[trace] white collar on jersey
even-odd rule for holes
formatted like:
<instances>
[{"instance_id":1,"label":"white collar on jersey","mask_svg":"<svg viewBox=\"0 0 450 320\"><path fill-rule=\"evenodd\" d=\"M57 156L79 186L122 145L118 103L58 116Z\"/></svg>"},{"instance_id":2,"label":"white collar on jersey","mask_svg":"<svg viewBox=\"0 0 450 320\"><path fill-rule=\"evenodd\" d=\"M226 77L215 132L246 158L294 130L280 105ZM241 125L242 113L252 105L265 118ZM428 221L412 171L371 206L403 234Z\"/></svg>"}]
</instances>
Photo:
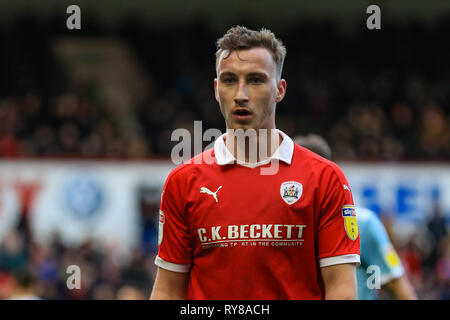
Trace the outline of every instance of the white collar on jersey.
<instances>
[{"instance_id":1,"label":"white collar on jersey","mask_svg":"<svg viewBox=\"0 0 450 320\"><path fill-rule=\"evenodd\" d=\"M269 163L271 160L276 159L280 160L288 164L291 164L294 148L294 144L291 138L281 131L277 129L277 132L281 135L283 139L281 143L278 148L270 158L260 162L256 163L248 163L236 160L233 154L227 148L223 139L226 133L217 138L214 144L214 152L217 165L223 165L230 164L236 162L237 164L253 168Z\"/></svg>"}]
</instances>

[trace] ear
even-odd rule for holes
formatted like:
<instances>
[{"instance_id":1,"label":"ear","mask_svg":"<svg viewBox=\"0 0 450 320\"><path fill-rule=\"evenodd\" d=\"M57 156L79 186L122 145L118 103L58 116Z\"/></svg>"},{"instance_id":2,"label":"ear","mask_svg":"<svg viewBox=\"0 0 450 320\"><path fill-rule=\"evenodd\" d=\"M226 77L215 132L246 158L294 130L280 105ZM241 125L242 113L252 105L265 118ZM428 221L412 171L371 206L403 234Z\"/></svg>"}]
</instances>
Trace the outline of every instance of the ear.
<instances>
[{"instance_id":1,"label":"ear","mask_svg":"<svg viewBox=\"0 0 450 320\"><path fill-rule=\"evenodd\" d=\"M286 83L285 79L280 79L278 82L277 87L277 91L276 100L274 100L278 103L282 101L285 95L287 87L287 83Z\"/></svg>"},{"instance_id":2,"label":"ear","mask_svg":"<svg viewBox=\"0 0 450 320\"><path fill-rule=\"evenodd\" d=\"M217 88L218 84L217 79L216 77L214 80L214 86L215 98L217 102L219 102L218 87Z\"/></svg>"}]
</instances>

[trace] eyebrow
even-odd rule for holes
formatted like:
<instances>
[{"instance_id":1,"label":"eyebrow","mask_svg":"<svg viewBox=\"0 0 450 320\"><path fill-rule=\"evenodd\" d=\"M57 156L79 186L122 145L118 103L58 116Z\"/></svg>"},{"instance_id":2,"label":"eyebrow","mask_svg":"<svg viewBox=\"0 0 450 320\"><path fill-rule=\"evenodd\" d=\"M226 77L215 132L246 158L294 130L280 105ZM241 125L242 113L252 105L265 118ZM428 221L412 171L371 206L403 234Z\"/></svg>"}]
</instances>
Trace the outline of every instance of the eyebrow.
<instances>
[{"instance_id":1,"label":"eyebrow","mask_svg":"<svg viewBox=\"0 0 450 320\"><path fill-rule=\"evenodd\" d=\"M218 76L220 77L223 78L221 77L232 76L236 76L236 74L232 72L228 71L222 73Z\"/></svg>"},{"instance_id":2,"label":"eyebrow","mask_svg":"<svg viewBox=\"0 0 450 320\"><path fill-rule=\"evenodd\" d=\"M266 73L262 72L253 72L246 74L246 77L260 77L267 78L269 77ZM218 76L220 77L233 76L237 76L236 74L230 71L225 71Z\"/></svg>"},{"instance_id":3,"label":"eyebrow","mask_svg":"<svg viewBox=\"0 0 450 320\"><path fill-rule=\"evenodd\" d=\"M260 72L252 72L248 74L247 73L247 77L256 77L254 76L259 77L268 78L268 75L266 73Z\"/></svg>"}]
</instances>

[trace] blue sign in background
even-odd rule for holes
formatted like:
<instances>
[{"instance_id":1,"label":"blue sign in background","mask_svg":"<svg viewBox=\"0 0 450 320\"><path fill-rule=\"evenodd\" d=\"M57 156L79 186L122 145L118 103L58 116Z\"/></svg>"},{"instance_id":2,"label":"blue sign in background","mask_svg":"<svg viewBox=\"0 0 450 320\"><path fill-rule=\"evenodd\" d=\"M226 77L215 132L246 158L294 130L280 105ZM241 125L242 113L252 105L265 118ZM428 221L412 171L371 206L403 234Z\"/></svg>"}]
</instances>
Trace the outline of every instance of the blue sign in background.
<instances>
[{"instance_id":1,"label":"blue sign in background","mask_svg":"<svg viewBox=\"0 0 450 320\"><path fill-rule=\"evenodd\" d=\"M94 217L99 211L102 205L104 197L103 194L104 192L100 182L87 172L80 172L69 179L64 189L65 201L66 205L70 214L77 218L84 219L88 219Z\"/></svg>"},{"instance_id":2,"label":"blue sign in background","mask_svg":"<svg viewBox=\"0 0 450 320\"><path fill-rule=\"evenodd\" d=\"M370 209L382 216L389 216L395 219L403 219L418 223L425 223L437 209L449 224L450 222L450 202L448 198L450 183L450 171L448 168L437 174L437 170L421 167L420 168L408 167L398 169L392 166L368 166L363 167L360 165L354 167L350 166L343 166L343 170L349 182L356 205L365 207Z\"/></svg>"}]
</instances>

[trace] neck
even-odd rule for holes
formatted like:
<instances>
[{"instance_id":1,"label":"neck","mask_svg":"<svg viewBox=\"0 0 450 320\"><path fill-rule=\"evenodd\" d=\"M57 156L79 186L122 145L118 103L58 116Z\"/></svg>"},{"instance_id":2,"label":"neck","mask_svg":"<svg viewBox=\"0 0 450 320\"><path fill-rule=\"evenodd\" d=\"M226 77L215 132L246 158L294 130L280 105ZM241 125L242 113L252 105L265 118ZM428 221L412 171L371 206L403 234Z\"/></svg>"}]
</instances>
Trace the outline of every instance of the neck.
<instances>
[{"instance_id":1,"label":"neck","mask_svg":"<svg viewBox=\"0 0 450 320\"><path fill-rule=\"evenodd\" d=\"M282 140L282 138L275 128L271 129L261 129L259 130L249 129L245 131L241 130L233 130L227 129L227 134L225 137L225 142L228 149L238 161L248 163L255 163L263 161L272 157L272 156L278 148Z\"/></svg>"}]
</instances>

